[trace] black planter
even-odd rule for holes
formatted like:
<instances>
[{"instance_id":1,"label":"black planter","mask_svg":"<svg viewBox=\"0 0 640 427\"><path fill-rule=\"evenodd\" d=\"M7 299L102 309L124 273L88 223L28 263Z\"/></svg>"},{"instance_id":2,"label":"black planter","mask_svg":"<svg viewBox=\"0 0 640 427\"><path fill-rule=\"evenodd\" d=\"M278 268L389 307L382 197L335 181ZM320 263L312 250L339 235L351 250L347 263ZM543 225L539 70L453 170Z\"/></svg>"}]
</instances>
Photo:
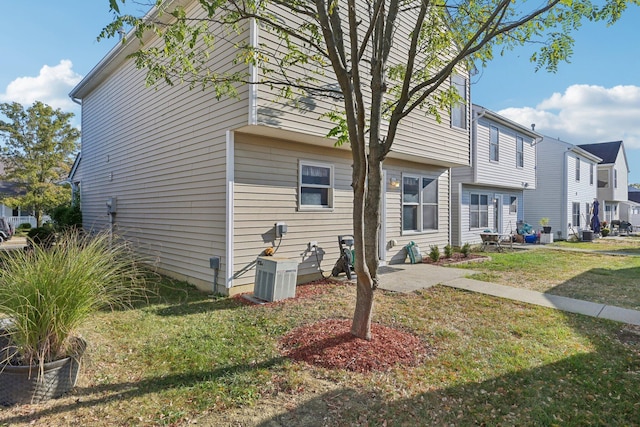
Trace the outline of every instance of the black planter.
<instances>
[{"instance_id":1,"label":"black planter","mask_svg":"<svg viewBox=\"0 0 640 427\"><path fill-rule=\"evenodd\" d=\"M51 362L45 364L41 373L39 365L20 366L5 364L0 364L0 405L7 406L21 404L40 403L60 396L69 391L75 386L78 376L80 365L80 359L86 345L82 339L79 344L78 355Z\"/></svg>"},{"instance_id":2,"label":"black planter","mask_svg":"<svg viewBox=\"0 0 640 427\"><path fill-rule=\"evenodd\" d=\"M550 226L545 226L541 227L543 228L543 233L546 234L550 234L551 232L552 227Z\"/></svg>"}]
</instances>

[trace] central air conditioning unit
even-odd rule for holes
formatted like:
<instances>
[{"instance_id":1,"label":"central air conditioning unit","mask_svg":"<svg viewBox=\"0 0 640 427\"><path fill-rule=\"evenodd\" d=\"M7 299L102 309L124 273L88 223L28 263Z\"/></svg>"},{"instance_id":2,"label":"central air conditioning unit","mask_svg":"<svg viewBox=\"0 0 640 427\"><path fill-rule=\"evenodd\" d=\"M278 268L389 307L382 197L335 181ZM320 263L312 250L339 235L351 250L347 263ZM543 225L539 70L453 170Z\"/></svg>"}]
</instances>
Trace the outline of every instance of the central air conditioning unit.
<instances>
[{"instance_id":1,"label":"central air conditioning unit","mask_svg":"<svg viewBox=\"0 0 640 427\"><path fill-rule=\"evenodd\" d=\"M298 261L285 258L263 257L258 257L256 264L256 274L254 288L254 297L270 302L295 297L297 277Z\"/></svg>"}]
</instances>

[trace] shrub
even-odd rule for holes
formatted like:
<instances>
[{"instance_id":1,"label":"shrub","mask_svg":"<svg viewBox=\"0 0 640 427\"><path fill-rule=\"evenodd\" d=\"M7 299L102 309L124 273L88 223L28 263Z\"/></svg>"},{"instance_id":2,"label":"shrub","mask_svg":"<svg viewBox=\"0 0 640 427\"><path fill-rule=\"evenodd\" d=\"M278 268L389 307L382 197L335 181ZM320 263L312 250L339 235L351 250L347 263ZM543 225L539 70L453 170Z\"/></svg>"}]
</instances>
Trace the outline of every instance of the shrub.
<instances>
[{"instance_id":1,"label":"shrub","mask_svg":"<svg viewBox=\"0 0 640 427\"><path fill-rule=\"evenodd\" d=\"M471 251L471 247L469 243L468 242L464 244L463 245L461 248L461 252L465 258L468 257Z\"/></svg>"},{"instance_id":2,"label":"shrub","mask_svg":"<svg viewBox=\"0 0 640 427\"><path fill-rule=\"evenodd\" d=\"M11 344L17 350L13 358L24 364L43 366L47 362L59 359L73 353L77 340L75 334L78 327L99 309L131 306L133 301L145 296L146 274L126 243L113 240L107 233L94 236L83 236L75 231L64 233L53 247L46 249L36 245L31 251L11 251L6 254L0 279L0 312L9 317L12 321L9 333Z\"/></svg>"},{"instance_id":3,"label":"shrub","mask_svg":"<svg viewBox=\"0 0 640 427\"><path fill-rule=\"evenodd\" d=\"M82 215L78 201L74 204L64 204L54 208L50 215L53 221L58 229L75 228L80 228L82 225Z\"/></svg>"},{"instance_id":4,"label":"shrub","mask_svg":"<svg viewBox=\"0 0 640 427\"><path fill-rule=\"evenodd\" d=\"M30 229L27 235L29 242L29 246L37 245L46 248L51 247L55 240L55 232L53 228L50 224L46 224L43 226Z\"/></svg>"},{"instance_id":5,"label":"shrub","mask_svg":"<svg viewBox=\"0 0 640 427\"><path fill-rule=\"evenodd\" d=\"M445 258L451 258L453 255L453 247L449 244L447 244L444 248L444 252Z\"/></svg>"},{"instance_id":6,"label":"shrub","mask_svg":"<svg viewBox=\"0 0 640 427\"><path fill-rule=\"evenodd\" d=\"M435 262L439 261L441 253L440 255L440 252L439 247L436 245L431 245L430 248L429 256L432 261Z\"/></svg>"},{"instance_id":7,"label":"shrub","mask_svg":"<svg viewBox=\"0 0 640 427\"><path fill-rule=\"evenodd\" d=\"M30 223L26 222L25 223L21 223L17 228L17 230L29 230L33 227L32 226Z\"/></svg>"}]
</instances>

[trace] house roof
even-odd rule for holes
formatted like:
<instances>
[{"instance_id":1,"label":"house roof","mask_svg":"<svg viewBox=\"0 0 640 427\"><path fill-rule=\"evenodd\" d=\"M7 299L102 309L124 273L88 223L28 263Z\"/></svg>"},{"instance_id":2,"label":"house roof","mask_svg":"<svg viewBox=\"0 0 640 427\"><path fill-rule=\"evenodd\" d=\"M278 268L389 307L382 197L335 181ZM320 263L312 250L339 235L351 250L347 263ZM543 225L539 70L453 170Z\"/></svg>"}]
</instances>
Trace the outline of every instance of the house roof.
<instances>
[{"instance_id":1,"label":"house roof","mask_svg":"<svg viewBox=\"0 0 640 427\"><path fill-rule=\"evenodd\" d=\"M621 148L623 141L612 141L614 142L609 142L589 144L585 144L577 145L581 148L601 158L603 160L599 164L613 164L615 163Z\"/></svg>"},{"instance_id":2,"label":"house roof","mask_svg":"<svg viewBox=\"0 0 640 427\"><path fill-rule=\"evenodd\" d=\"M543 136L532 129L515 122L499 114L477 104L473 104L473 110L481 117L485 117L493 121L515 130L532 138L535 140L540 140Z\"/></svg>"},{"instance_id":3,"label":"house roof","mask_svg":"<svg viewBox=\"0 0 640 427\"><path fill-rule=\"evenodd\" d=\"M0 196L14 196L22 194L24 194L24 190L20 189L17 183L5 181L0 181Z\"/></svg>"},{"instance_id":4,"label":"house roof","mask_svg":"<svg viewBox=\"0 0 640 427\"><path fill-rule=\"evenodd\" d=\"M628 190L628 200L640 203L640 189L633 187L629 187Z\"/></svg>"}]
</instances>

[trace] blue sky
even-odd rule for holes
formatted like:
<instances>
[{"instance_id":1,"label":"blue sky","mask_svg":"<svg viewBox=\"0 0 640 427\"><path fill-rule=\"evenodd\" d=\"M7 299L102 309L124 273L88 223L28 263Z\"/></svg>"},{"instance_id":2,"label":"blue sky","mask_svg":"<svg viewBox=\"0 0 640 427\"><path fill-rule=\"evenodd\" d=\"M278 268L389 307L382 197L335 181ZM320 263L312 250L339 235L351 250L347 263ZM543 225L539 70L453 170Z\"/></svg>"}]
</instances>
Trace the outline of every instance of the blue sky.
<instances>
[{"instance_id":1,"label":"blue sky","mask_svg":"<svg viewBox=\"0 0 640 427\"><path fill-rule=\"evenodd\" d=\"M498 58L472 78L472 101L524 125L536 124L536 131L576 144L624 140L631 172L628 181L640 184L640 60L640 7L630 8L620 22L608 28L603 23L587 24L577 33L573 57L570 64L561 64L557 73L534 72L534 65L529 62L530 48L522 48ZM28 106L37 99L58 108L80 114L79 106L70 101L67 94L117 42L113 39L97 42L96 38L100 31L112 18L108 8L108 0L0 0L3 12L0 19L0 102L16 101ZM128 1L130 11L144 9Z\"/></svg>"}]
</instances>

